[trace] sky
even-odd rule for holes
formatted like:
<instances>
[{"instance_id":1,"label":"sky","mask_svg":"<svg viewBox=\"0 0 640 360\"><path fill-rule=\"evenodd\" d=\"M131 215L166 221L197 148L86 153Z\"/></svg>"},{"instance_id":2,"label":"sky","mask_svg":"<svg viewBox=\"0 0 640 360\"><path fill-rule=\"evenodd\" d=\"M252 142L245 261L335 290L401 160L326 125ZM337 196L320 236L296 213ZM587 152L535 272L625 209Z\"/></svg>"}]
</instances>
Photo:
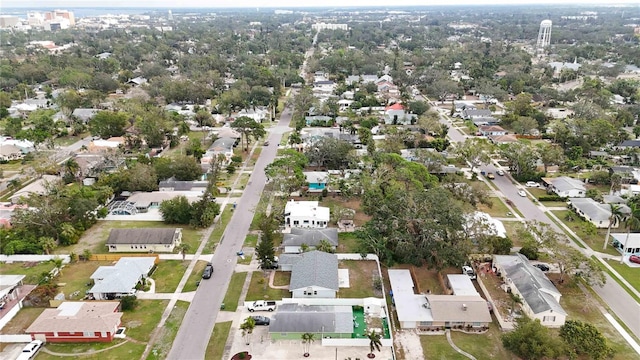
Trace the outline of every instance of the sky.
<instances>
[{"instance_id":1,"label":"sky","mask_svg":"<svg viewBox=\"0 0 640 360\"><path fill-rule=\"evenodd\" d=\"M518 1L510 0L398 0L391 1L387 0L324 0L320 2L316 0L312 1L306 0L139 0L133 1L127 0L27 0L0 0L1 8L29 7L58 8L90 7L111 8L121 7L170 8L175 9L184 8L249 7L263 7L267 8L282 7L312 7L316 6L329 7L362 6L381 6L385 7L398 6L461 5L521 5L528 4L579 5L583 4L598 5L627 4L640 6L640 0L522 0Z\"/></svg>"}]
</instances>

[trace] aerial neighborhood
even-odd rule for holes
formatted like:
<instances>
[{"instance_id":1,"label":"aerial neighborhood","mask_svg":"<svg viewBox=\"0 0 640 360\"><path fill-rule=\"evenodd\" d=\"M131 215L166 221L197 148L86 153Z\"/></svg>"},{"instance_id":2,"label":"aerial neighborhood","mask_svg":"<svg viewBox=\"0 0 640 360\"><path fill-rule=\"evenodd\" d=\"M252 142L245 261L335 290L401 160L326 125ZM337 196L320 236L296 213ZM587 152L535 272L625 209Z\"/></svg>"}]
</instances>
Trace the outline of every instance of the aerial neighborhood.
<instances>
[{"instance_id":1,"label":"aerial neighborhood","mask_svg":"<svg viewBox=\"0 0 640 360\"><path fill-rule=\"evenodd\" d=\"M321 359L640 359L640 7L603 5L353 7L233 8L70 8L63 10L3 6L0 12L0 359L255 359L276 360L309 357Z\"/></svg>"}]
</instances>

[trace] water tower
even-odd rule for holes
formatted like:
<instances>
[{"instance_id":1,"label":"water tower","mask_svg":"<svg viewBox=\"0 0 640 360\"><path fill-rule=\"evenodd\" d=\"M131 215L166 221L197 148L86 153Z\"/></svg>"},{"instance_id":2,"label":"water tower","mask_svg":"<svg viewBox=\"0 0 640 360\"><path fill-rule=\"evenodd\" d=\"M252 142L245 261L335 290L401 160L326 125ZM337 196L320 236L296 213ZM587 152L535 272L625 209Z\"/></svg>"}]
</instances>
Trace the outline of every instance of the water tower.
<instances>
[{"instance_id":1,"label":"water tower","mask_svg":"<svg viewBox=\"0 0 640 360\"><path fill-rule=\"evenodd\" d=\"M552 21L550 20L543 20L540 25L539 33L537 41L537 48L542 49L549 46L550 44L550 40L552 25Z\"/></svg>"}]
</instances>

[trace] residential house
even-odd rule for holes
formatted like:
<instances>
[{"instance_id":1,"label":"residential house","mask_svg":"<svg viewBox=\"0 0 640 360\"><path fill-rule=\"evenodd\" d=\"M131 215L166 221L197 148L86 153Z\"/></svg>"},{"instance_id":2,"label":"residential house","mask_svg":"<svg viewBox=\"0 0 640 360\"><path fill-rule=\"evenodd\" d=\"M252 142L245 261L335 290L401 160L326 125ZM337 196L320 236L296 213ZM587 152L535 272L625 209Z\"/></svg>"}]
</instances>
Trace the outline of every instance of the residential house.
<instances>
[{"instance_id":1,"label":"residential house","mask_svg":"<svg viewBox=\"0 0 640 360\"><path fill-rule=\"evenodd\" d=\"M108 173L115 171L124 165L125 161L122 157L114 156L106 156L103 154L76 154L73 158L79 166L79 174L76 174L81 178L94 178L105 172Z\"/></svg>"},{"instance_id":2,"label":"residential house","mask_svg":"<svg viewBox=\"0 0 640 360\"><path fill-rule=\"evenodd\" d=\"M339 289L338 268L338 260L336 255L315 250L303 253L300 259L292 267L289 289L293 298L335 298Z\"/></svg>"},{"instance_id":3,"label":"residential house","mask_svg":"<svg viewBox=\"0 0 640 360\"><path fill-rule=\"evenodd\" d=\"M106 243L109 252L173 252L176 246L181 245L182 235L182 228L135 228L133 229L112 229Z\"/></svg>"},{"instance_id":4,"label":"residential house","mask_svg":"<svg viewBox=\"0 0 640 360\"><path fill-rule=\"evenodd\" d=\"M100 139L91 141L88 146L88 150L90 153L111 152L116 150L121 147L125 147L125 139L122 137L115 137L105 140Z\"/></svg>"},{"instance_id":5,"label":"residential house","mask_svg":"<svg viewBox=\"0 0 640 360\"><path fill-rule=\"evenodd\" d=\"M618 147L621 148L639 148L640 146L640 140L625 140L619 144Z\"/></svg>"},{"instance_id":6,"label":"residential house","mask_svg":"<svg viewBox=\"0 0 640 360\"><path fill-rule=\"evenodd\" d=\"M328 242L333 250L335 251L338 245L338 232L336 228L314 229L310 229L292 228L290 233L285 233L283 237L282 246L284 249L284 253L301 253L303 244L304 244L310 249L316 249L322 241Z\"/></svg>"},{"instance_id":7,"label":"residential house","mask_svg":"<svg viewBox=\"0 0 640 360\"><path fill-rule=\"evenodd\" d=\"M211 135L215 135L218 138L229 138L236 139L237 142L242 137L241 133L234 129L229 126L222 126L224 127L217 128L213 128L210 132Z\"/></svg>"},{"instance_id":8,"label":"residential house","mask_svg":"<svg viewBox=\"0 0 640 360\"><path fill-rule=\"evenodd\" d=\"M298 201L290 200L285 206L285 224L287 227L300 228L326 228L330 220L330 208L319 206L319 201Z\"/></svg>"},{"instance_id":9,"label":"residential house","mask_svg":"<svg viewBox=\"0 0 640 360\"><path fill-rule=\"evenodd\" d=\"M465 296L480 296L469 276L466 274L447 274L446 284L452 295Z\"/></svg>"},{"instance_id":10,"label":"residential house","mask_svg":"<svg viewBox=\"0 0 640 360\"><path fill-rule=\"evenodd\" d=\"M345 80L345 84L348 85L358 84L375 83L379 80L377 75L349 75Z\"/></svg>"},{"instance_id":11,"label":"residential house","mask_svg":"<svg viewBox=\"0 0 640 360\"><path fill-rule=\"evenodd\" d=\"M72 116L76 118L86 124L87 123L100 111L98 109L86 108L77 108L72 112Z\"/></svg>"},{"instance_id":12,"label":"residential house","mask_svg":"<svg viewBox=\"0 0 640 360\"><path fill-rule=\"evenodd\" d=\"M225 164L228 164L234 154L233 150L237 143L237 139L228 137L221 137L214 141L207 151L203 156L201 160L201 164L210 164L221 155L225 158Z\"/></svg>"},{"instance_id":13,"label":"residential house","mask_svg":"<svg viewBox=\"0 0 640 360\"><path fill-rule=\"evenodd\" d=\"M475 126L479 127L482 126L492 125L496 125L500 123L500 120L495 118L491 116L487 117L482 117L474 118L471 120Z\"/></svg>"},{"instance_id":14,"label":"residential house","mask_svg":"<svg viewBox=\"0 0 640 360\"><path fill-rule=\"evenodd\" d=\"M321 190L326 189L329 178L328 172L314 171L308 172L303 172L306 180L307 185L309 188L309 190Z\"/></svg>"},{"instance_id":15,"label":"residential house","mask_svg":"<svg viewBox=\"0 0 640 360\"><path fill-rule=\"evenodd\" d=\"M560 299L562 295L541 270L533 266L525 256L520 253L515 255L494 255L493 264L496 272L501 276L511 293L519 296L522 301L521 308L526 315L533 319L538 319L543 326L555 328L562 326L566 320L567 314L560 304Z\"/></svg>"},{"instance_id":16,"label":"residential house","mask_svg":"<svg viewBox=\"0 0 640 360\"><path fill-rule=\"evenodd\" d=\"M559 77L562 71L565 70L577 71L581 68L581 64L577 63L577 60L572 63L566 62L550 62L549 64L553 69L554 73L553 74L554 77Z\"/></svg>"},{"instance_id":17,"label":"residential house","mask_svg":"<svg viewBox=\"0 0 640 360\"><path fill-rule=\"evenodd\" d=\"M638 255L640 254L640 233L611 233L612 245L620 252L626 256L633 255L633 254Z\"/></svg>"},{"instance_id":18,"label":"residential house","mask_svg":"<svg viewBox=\"0 0 640 360\"><path fill-rule=\"evenodd\" d=\"M305 120L306 126L330 126L331 122L333 119L332 117L323 115L311 115L309 116L305 116Z\"/></svg>"},{"instance_id":19,"label":"residential house","mask_svg":"<svg viewBox=\"0 0 640 360\"><path fill-rule=\"evenodd\" d=\"M0 161L8 161L21 159L24 155L20 148L14 145L8 145L0 144Z\"/></svg>"},{"instance_id":20,"label":"residential house","mask_svg":"<svg viewBox=\"0 0 640 360\"><path fill-rule=\"evenodd\" d=\"M22 154L25 155L34 151L35 151L35 147L32 141L24 140L20 140L9 137L4 136L0 136L0 148L7 146L14 146L19 149Z\"/></svg>"},{"instance_id":21,"label":"residential house","mask_svg":"<svg viewBox=\"0 0 640 360\"><path fill-rule=\"evenodd\" d=\"M248 117L259 123L263 122L265 120L270 120L269 115L270 115L268 110L264 108L259 107L255 107L257 108L244 109L238 112L236 116L233 118L243 117L241 116Z\"/></svg>"},{"instance_id":22,"label":"residential house","mask_svg":"<svg viewBox=\"0 0 640 360\"><path fill-rule=\"evenodd\" d=\"M404 329L416 329L420 330L443 329L457 327L468 327L479 328L486 327L491 322L491 318L486 301L478 295L428 295L416 293L413 279L409 270L405 269L389 269L388 274L391 287L391 296L397 314L400 327Z\"/></svg>"},{"instance_id":23,"label":"residential house","mask_svg":"<svg viewBox=\"0 0 640 360\"><path fill-rule=\"evenodd\" d=\"M168 179L170 180L159 181L159 191L165 192L182 191L199 191L204 192L209 185L208 181L180 181L172 179Z\"/></svg>"},{"instance_id":24,"label":"residential house","mask_svg":"<svg viewBox=\"0 0 640 360\"><path fill-rule=\"evenodd\" d=\"M96 300L110 300L123 297L124 296L135 295L137 286L143 282L154 267L158 257L121 257L115 265L111 266L100 266L90 277L96 284L87 292Z\"/></svg>"},{"instance_id":25,"label":"residential house","mask_svg":"<svg viewBox=\"0 0 640 360\"><path fill-rule=\"evenodd\" d=\"M338 85L334 82L330 80L318 80L313 83L313 91L316 92L328 94L332 94L337 86Z\"/></svg>"},{"instance_id":26,"label":"residential house","mask_svg":"<svg viewBox=\"0 0 640 360\"><path fill-rule=\"evenodd\" d=\"M277 313L271 317L271 321L269 327L269 334L272 339L286 339L299 341L302 334L309 333L314 334L317 339L330 338L344 338L351 339L354 332L354 314L352 306L338 305L339 306L321 305L287 304L283 304L278 307Z\"/></svg>"},{"instance_id":27,"label":"residential house","mask_svg":"<svg viewBox=\"0 0 640 360\"><path fill-rule=\"evenodd\" d=\"M278 264L278 270L283 271L292 271L294 263L295 264L296 263L302 258L303 254L301 253L283 253L279 255Z\"/></svg>"},{"instance_id":28,"label":"residential house","mask_svg":"<svg viewBox=\"0 0 640 360\"><path fill-rule=\"evenodd\" d=\"M18 203L32 195L45 195L50 187L62 182L61 178L57 176L53 175L43 175L42 177L15 192L14 194L9 197L10 201L15 204Z\"/></svg>"},{"instance_id":29,"label":"residential house","mask_svg":"<svg viewBox=\"0 0 640 360\"><path fill-rule=\"evenodd\" d=\"M132 79L131 79L126 83L135 87L143 85L147 83L148 81L146 78L142 77L137 77Z\"/></svg>"},{"instance_id":30,"label":"residential house","mask_svg":"<svg viewBox=\"0 0 640 360\"><path fill-rule=\"evenodd\" d=\"M547 178L541 179L548 185L550 190L554 192L558 196L566 198L578 198L586 196L586 188L584 184L585 183L580 180L575 179L565 176L554 178Z\"/></svg>"},{"instance_id":31,"label":"residential house","mask_svg":"<svg viewBox=\"0 0 640 360\"><path fill-rule=\"evenodd\" d=\"M491 117L492 115L491 110L485 109L464 109L461 113L462 118L466 120L470 120L480 118L484 118Z\"/></svg>"},{"instance_id":32,"label":"residential house","mask_svg":"<svg viewBox=\"0 0 640 360\"><path fill-rule=\"evenodd\" d=\"M609 204L601 204L590 198L569 198L568 201L569 205L579 216L595 225L598 228L608 228L610 224L611 209ZM620 205L623 214L628 212L629 208L625 205ZM619 222L611 224L611 228L619 228Z\"/></svg>"},{"instance_id":33,"label":"residential house","mask_svg":"<svg viewBox=\"0 0 640 360\"><path fill-rule=\"evenodd\" d=\"M0 274L0 330L18 313L23 306L23 300L32 290L36 288L36 285L25 285L23 282L25 275L12 275Z\"/></svg>"},{"instance_id":34,"label":"residential house","mask_svg":"<svg viewBox=\"0 0 640 360\"><path fill-rule=\"evenodd\" d=\"M502 136L507 135L507 131L501 127L497 125L487 125L483 126L478 127L478 133L482 136Z\"/></svg>"},{"instance_id":35,"label":"residential house","mask_svg":"<svg viewBox=\"0 0 640 360\"><path fill-rule=\"evenodd\" d=\"M26 205L19 205L12 203L8 202L6 203L0 203L0 228L4 227L5 228L9 228L12 226L11 219L14 211L20 208L25 209L29 207Z\"/></svg>"},{"instance_id":36,"label":"residential house","mask_svg":"<svg viewBox=\"0 0 640 360\"><path fill-rule=\"evenodd\" d=\"M629 166L611 166L609 170L610 175L616 175L620 176L621 182L623 184L637 183L634 174L634 168Z\"/></svg>"},{"instance_id":37,"label":"residential house","mask_svg":"<svg viewBox=\"0 0 640 360\"><path fill-rule=\"evenodd\" d=\"M488 139L495 144L499 145L500 144L506 144L511 143L518 142L518 139L516 135L512 134L507 134L505 135L496 135L488 136Z\"/></svg>"},{"instance_id":38,"label":"residential house","mask_svg":"<svg viewBox=\"0 0 640 360\"><path fill-rule=\"evenodd\" d=\"M398 102L394 104L386 107L384 111L384 120L387 125L393 124L398 125L407 125L411 124L414 119L417 119L417 115L406 112L404 106Z\"/></svg>"},{"instance_id":39,"label":"residential house","mask_svg":"<svg viewBox=\"0 0 640 360\"><path fill-rule=\"evenodd\" d=\"M68 302L62 302L56 309L45 309L25 331L35 340L40 340L47 343L84 342L111 342L120 324L123 313L118 311L120 303L116 301Z\"/></svg>"}]
</instances>

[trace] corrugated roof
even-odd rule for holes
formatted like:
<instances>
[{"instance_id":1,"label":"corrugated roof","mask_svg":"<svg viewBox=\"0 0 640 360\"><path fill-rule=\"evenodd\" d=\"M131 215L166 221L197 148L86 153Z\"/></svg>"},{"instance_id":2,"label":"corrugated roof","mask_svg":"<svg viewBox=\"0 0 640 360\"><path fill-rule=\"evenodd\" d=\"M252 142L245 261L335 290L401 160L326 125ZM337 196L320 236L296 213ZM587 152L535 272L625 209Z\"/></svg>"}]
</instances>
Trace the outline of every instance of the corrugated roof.
<instances>
[{"instance_id":1,"label":"corrugated roof","mask_svg":"<svg viewBox=\"0 0 640 360\"><path fill-rule=\"evenodd\" d=\"M293 265L289 289L294 290L314 286L333 290L337 291L339 289L338 268L338 260L336 255L318 251L303 253L301 259Z\"/></svg>"},{"instance_id":2,"label":"corrugated roof","mask_svg":"<svg viewBox=\"0 0 640 360\"><path fill-rule=\"evenodd\" d=\"M271 320L269 327L269 332L286 333L346 333L348 334L353 333L354 328L353 323L353 310L351 306L325 306L294 304L284 304L279 306L277 314Z\"/></svg>"}]
</instances>

